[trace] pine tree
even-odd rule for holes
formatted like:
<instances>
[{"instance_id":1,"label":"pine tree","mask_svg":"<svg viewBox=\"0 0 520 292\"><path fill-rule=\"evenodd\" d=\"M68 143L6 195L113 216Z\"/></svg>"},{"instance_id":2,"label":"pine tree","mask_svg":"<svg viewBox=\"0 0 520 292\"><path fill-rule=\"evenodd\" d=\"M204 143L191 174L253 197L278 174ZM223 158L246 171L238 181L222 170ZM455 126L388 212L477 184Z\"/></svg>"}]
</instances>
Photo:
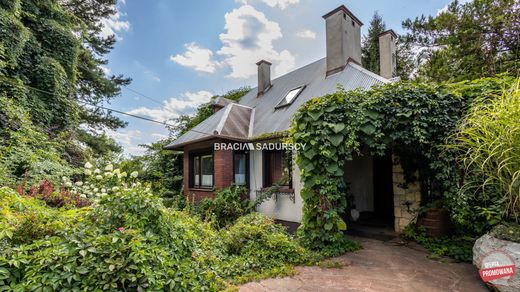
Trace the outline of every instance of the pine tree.
<instances>
[{"instance_id":1,"label":"pine tree","mask_svg":"<svg viewBox=\"0 0 520 292\"><path fill-rule=\"evenodd\" d=\"M386 26L381 16L380 16L376 10L370 22L368 30L368 35L364 37L362 44L362 61L363 67L377 74L379 74L379 35L386 30Z\"/></svg>"}]
</instances>

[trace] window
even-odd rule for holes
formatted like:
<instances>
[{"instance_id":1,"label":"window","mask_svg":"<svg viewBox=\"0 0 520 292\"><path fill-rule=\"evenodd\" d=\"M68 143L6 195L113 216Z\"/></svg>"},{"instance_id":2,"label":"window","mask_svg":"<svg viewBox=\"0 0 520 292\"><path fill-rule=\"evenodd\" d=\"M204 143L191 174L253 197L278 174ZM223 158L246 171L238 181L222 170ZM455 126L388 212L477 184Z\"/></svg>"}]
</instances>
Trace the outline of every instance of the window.
<instances>
[{"instance_id":1,"label":"window","mask_svg":"<svg viewBox=\"0 0 520 292\"><path fill-rule=\"evenodd\" d=\"M280 108L291 104L296 98L303 90L306 87L304 86L300 86L289 91L285 96L278 104L276 107L276 108Z\"/></svg>"},{"instance_id":2,"label":"window","mask_svg":"<svg viewBox=\"0 0 520 292\"><path fill-rule=\"evenodd\" d=\"M234 183L237 185L247 185L248 181L248 164L249 166L248 159L248 154L244 151L235 151L234 154Z\"/></svg>"},{"instance_id":3,"label":"window","mask_svg":"<svg viewBox=\"0 0 520 292\"><path fill-rule=\"evenodd\" d=\"M265 187L269 187L276 183L279 183L282 178L288 178L282 186L292 188L291 161L291 157L287 155L285 151L263 151L264 160L263 167L264 176L263 185Z\"/></svg>"},{"instance_id":4,"label":"window","mask_svg":"<svg viewBox=\"0 0 520 292\"><path fill-rule=\"evenodd\" d=\"M209 188L213 187L213 155L207 152L206 153L192 154L190 158L191 170L190 181L191 179L190 185L191 187L202 188Z\"/></svg>"}]
</instances>

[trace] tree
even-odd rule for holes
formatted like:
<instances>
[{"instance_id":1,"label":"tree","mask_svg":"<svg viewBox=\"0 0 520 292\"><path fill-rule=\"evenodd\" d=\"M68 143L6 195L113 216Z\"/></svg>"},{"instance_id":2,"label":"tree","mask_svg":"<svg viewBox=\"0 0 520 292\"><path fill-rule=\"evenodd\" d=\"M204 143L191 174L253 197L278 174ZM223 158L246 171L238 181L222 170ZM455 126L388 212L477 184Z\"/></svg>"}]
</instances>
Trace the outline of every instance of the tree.
<instances>
[{"instance_id":1,"label":"tree","mask_svg":"<svg viewBox=\"0 0 520 292\"><path fill-rule=\"evenodd\" d=\"M403 27L410 31L408 35L411 42L420 49L422 64L419 70L419 77L434 81L456 81L489 76L504 72L515 75L519 73L520 55L520 5L517 0L476 0L461 4L456 0L448 5L447 9L435 16L427 17L423 15L412 20L408 19L403 22Z\"/></svg>"},{"instance_id":2,"label":"tree","mask_svg":"<svg viewBox=\"0 0 520 292\"><path fill-rule=\"evenodd\" d=\"M382 17L376 11L371 19L368 30L368 35L363 39L362 48L362 61L363 67L377 74L381 73L380 72L379 35L387 30ZM406 36L399 36L396 42L396 61L397 63L396 74L403 79L409 79L415 67L415 56L412 52L412 44Z\"/></svg>"},{"instance_id":3,"label":"tree","mask_svg":"<svg viewBox=\"0 0 520 292\"><path fill-rule=\"evenodd\" d=\"M375 73L379 74L380 70L379 38L379 35L385 31L386 31L386 26L381 16L380 16L376 10L370 22L368 30L368 35L363 39L362 46L362 61L363 67Z\"/></svg>"},{"instance_id":4,"label":"tree","mask_svg":"<svg viewBox=\"0 0 520 292\"><path fill-rule=\"evenodd\" d=\"M72 162L78 164L85 160L89 152L100 155L104 150L117 151L119 147L114 147L112 140L98 134L95 129L105 128L116 129L125 125L124 121L95 106L111 99L120 94L121 86L128 84L131 80L119 75L106 76L101 66L108 63L104 57L113 47L116 41L115 36L101 37L102 20L116 13L116 0L46 0L42 1L20 0L12 1L0 0L0 93L16 101L16 105L31 110L31 121L49 135L50 139L62 138L64 143L68 144L65 155ZM89 151L83 151L77 146L81 143L90 147Z\"/></svg>"}]
</instances>

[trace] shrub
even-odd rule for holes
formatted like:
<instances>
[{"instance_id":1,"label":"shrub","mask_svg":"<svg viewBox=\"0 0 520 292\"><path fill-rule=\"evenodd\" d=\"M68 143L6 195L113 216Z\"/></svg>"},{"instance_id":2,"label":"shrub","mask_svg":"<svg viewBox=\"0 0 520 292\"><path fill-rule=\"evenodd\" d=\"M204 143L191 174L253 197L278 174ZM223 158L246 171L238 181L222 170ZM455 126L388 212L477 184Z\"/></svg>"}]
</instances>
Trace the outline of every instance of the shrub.
<instances>
[{"instance_id":1,"label":"shrub","mask_svg":"<svg viewBox=\"0 0 520 292\"><path fill-rule=\"evenodd\" d=\"M510 91L503 91L502 96L497 96L493 98L485 97L478 98L474 101L470 110L461 123L450 147L459 152L459 161L464 165L465 171L464 183L459 193L457 215L458 221L467 225L479 227L477 232L481 233L503 220L520 222L520 93L519 89L520 83L518 79L516 84Z\"/></svg>"},{"instance_id":2,"label":"shrub","mask_svg":"<svg viewBox=\"0 0 520 292\"><path fill-rule=\"evenodd\" d=\"M220 266L221 272L225 278L229 278L238 283L256 278L260 275L285 274L292 272L289 267L295 264L299 264L310 263L318 259L318 255L308 251L289 235L286 232L283 226L274 223L273 220L259 213L252 213L238 219L235 223L227 229L222 229L218 235L222 240L222 247L225 254L226 255Z\"/></svg>"},{"instance_id":3,"label":"shrub","mask_svg":"<svg viewBox=\"0 0 520 292\"><path fill-rule=\"evenodd\" d=\"M72 210L48 208L44 202L33 198L22 196L11 189L5 187L0 189L0 246L8 244L10 245L15 244L31 243L32 241L56 234L60 230L68 228L77 224L81 221L87 209L80 209Z\"/></svg>"},{"instance_id":4,"label":"shrub","mask_svg":"<svg viewBox=\"0 0 520 292\"><path fill-rule=\"evenodd\" d=\"M244 187L233 185L220 191L215 192L215 199L206 198L195 204L193 209L194 213L200 215L203 219L210 220L215 220L217 226L222 227L226 226L234 222L239 217L249 213L253 210L254 203L248 199L242 197L247 194L247 190Z\"/></svg>"}]
</instances>

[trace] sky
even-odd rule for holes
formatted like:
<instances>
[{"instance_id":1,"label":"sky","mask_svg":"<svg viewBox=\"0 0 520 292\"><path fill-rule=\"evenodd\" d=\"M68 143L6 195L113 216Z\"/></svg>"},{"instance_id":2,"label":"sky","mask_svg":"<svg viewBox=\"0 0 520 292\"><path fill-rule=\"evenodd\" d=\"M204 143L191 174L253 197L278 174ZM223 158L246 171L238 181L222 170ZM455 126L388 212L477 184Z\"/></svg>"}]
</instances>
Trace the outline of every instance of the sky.
<instances>
[{"instance_id":1,"label":"sky","mask_svg":"<svg viewBox=\"0 0 520 292\"><path fill-rule=\"evenodd\" d=\"M120 74L132 78L132 83L122 90L122 94L104 106L162 122L180 115L193 114L197 106L208 101L212 97L240 87L256 85L256 62L262 59L272 62L272 79L317 60L325 56L325 25L323 15L343 4L365 24L361 32L366 35L369 21L376 10L381 15L387 26L398 33L405 33L401 26L402 20L423 15L435 15L448 4L450 0L367 0L363 1L345 0L193 0L189 1L159 0L146 1L126 0L117 3L118 13L103 22L103 35L115 34L118 41L107 57L109 62L103 69L107 75ZM106 132L123 147L127 156L143 154L144 149L139 144L148 144L168 137L168 130L162 125L121 115L120 118L128 122L128 126L122 129Z\"/></svg>"}]
</instances>

